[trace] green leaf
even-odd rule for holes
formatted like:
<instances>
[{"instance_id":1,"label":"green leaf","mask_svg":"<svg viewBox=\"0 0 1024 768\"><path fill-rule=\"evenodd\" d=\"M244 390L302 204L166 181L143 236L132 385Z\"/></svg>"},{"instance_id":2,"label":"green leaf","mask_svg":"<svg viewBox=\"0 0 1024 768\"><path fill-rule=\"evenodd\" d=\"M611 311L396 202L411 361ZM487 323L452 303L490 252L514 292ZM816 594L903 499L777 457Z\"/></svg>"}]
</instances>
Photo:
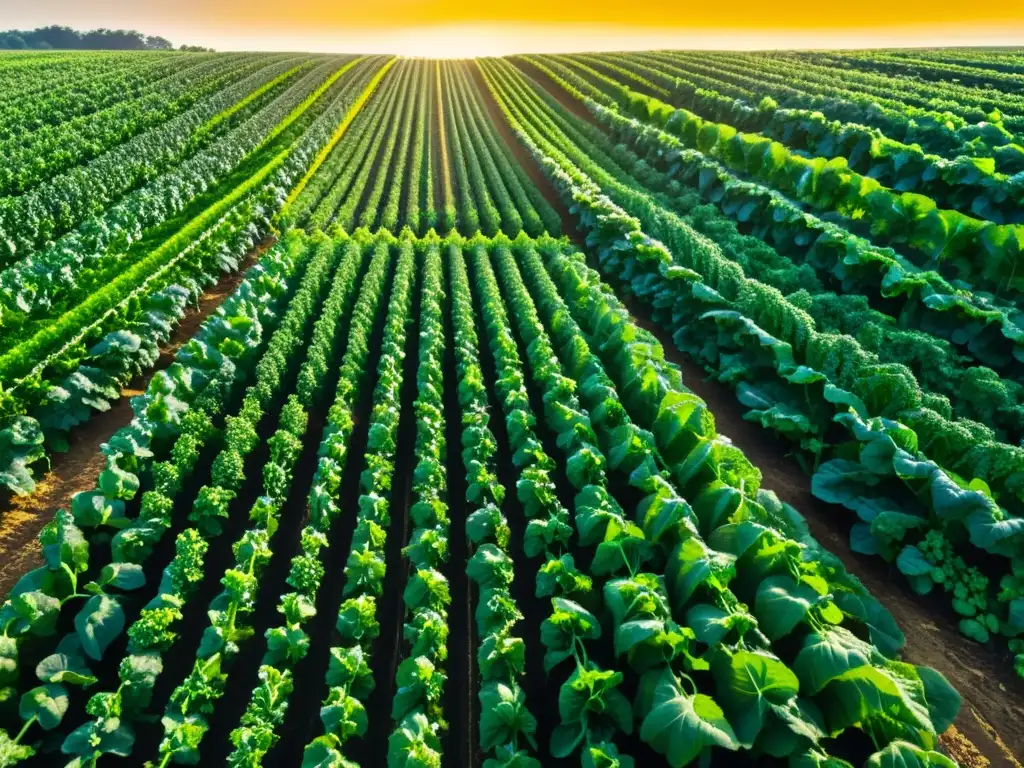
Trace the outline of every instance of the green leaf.
<instances>
[{"instance_id":1,"label":"green leaf","mask_svg":"<svg viewBox=\"0 0 1024 768\"><path fill-rule=\"evenodd\" d=\"M575 722L568 724L560 724L553 729L549 749L552 756L557 759L563 759L572 755L582 742L586 733L585 723Z\"/></svg>"},{"instance_id":2,"label":"green leaf","mask_svg":"<svg viewBox=\"0 0 1024 768\"><path fill-rule=\"evenodd\" d=\"M665 670L655 687L651 709L644 718L640 730L640 737L659 753L664 755L672 768L681 768L703 753L714 747L736 751L740 746L733 729L719 705L709 696L702 694L688 696L682 691L670 670Z\"/></svg>"},{"instance_id":3,"label":"green leaf","mask_svg":"<svg viewBox=\"0 0 1024 768\"><path fill-rule=\"evenodd\" d=\"M305 631L301 627L280 626L268 628L265 633L267 644L267 650L261 663L283 667L291 667L303 658L308 652L310 640Z\"/></svg>"},{"instance_id":4,"label":"green leaf","mask_svg":"<svg viewBox=\"0 0 1024 768\"><path fill-rule=\"evenodd\" d=\"M735 729L738 740L746 748L752 747L773 708L784 708L792 703L799 691L799 682L795 674L778 658L763 652L741 651L732 654L723 651L715 656L711 666L717 683L717 696Z\"/></svg>"},{"instance_id":5,"label":"green leaf","mask_svg":"<svg viewBox=\"0 0 1024 768\"><path fill-rule=\"evenodd\" d=\"M74 622L83 649L88 656L96 660L102 659L104 651L120 634L124 628L125 614L119 603L111 597L102 594L91 597L76 616Z\"/></svg>"},{"instance_id":6,"label":"green leaf","mask_svg":"<svg viewBox=\"0 0 1024 768\"><path fill-rule=\"evenodd\" d=\"M670 617L670 611L663 581L663 577L648 573L641 573L631 578L616 579L607 582L603 590L605 603L613 617L615 626L637 618L661 618L666 619Z\"/></svg>"},{"instance_id":7,"label":"green leaf","mask_svg":"<svg viewBox=\"0 0 1024 768\"><path fill-rule=\"evenodd\" d=\"M82 527L98 527L102 525L108 525L118 528L125 528L130 522L125 515L125 505L123 500L106 498L102 492L94 491L76 493L72 500L72 513L75 523Z\"/></svg>"},{"instance_id":8,"label":"green leaf","mask_svg":"<svg viewBox=\"0 0 1024 768\"><path fill-rule=\"evenodd\" d=\"M800 754L793 754L790 758L790 768L854 768L851 764L844 760L832 756L820 751L816 748L812 748Z\"/></svg>"},{"instance_id":9,"label":"green leaf","mask_svg":"<svg viewBox=\"0 0 1024 768\"><path fill-rule=\"evenodd\" d=\"M538 598L558 596L571 597L577 593L584 594L591 591L594 582L590 577L583 574L577 569L572 555L567 553L557 558L550 556L538 571L536 579L536 589L535 593Z\"/></svg>"},{"instance_id":10,"label":"green leaf","mask_svg":"<svg viewBox=\"0 0 1024 768\"><path fill-rule=\"evenodd\" d=\"M572 656L576 639L597 639L601 633L600 625L596 617L577 603L563 598L552 598L553 611L551 615L541 623L541 641L547 649L544 659L545 670L549 672L560 662Z\"/></svg>"},{"instance_id":11,"label":"green leaf","mask_svg":"<svg viewBox=\"0 0 1024 768\"><path fill-rule=\"evenodd\" d=\"M829 629L811 633L805 639L802 648L794 661L792 668L801 682L803 693L813 695L818 693L830 682L851 669L869 665L872 657L872 647L857 638L845 629L834 627Z\"/></svg>"},{"instance_id":12,"label":"green leaf","mask_svg":"<svg viewBox=\"0 0 1024 768\"><path fill-rule=\"evenodd\" d=\"M150 703L154 686L158 677L163 670L162 657L159 652L133 654L125 657L119 667L119 676L123 685L121 696L123 704L123 708L126 712L137 713L145 709Z\"/></svg>"},{"instance_id":13,"label":"green leaf","mask_svg":"<svg viewBox=\"0 0 1024 768\"><path fill-rule=\"evenodd\" d=\"M403 595L403 601L409 611L424 609L439 611L445 611L451 600L448 581L441 572L431 569L418 569L409 579Z\"/></svg>"},{"instance_id":14,"label":"green leaf","mask_svg":"<svg viewBox=\"0 0 1024 768\"><path fill-rule=\"evenodd\" d=\"M62 653L54 653L40 661L36 668L36 675L43 683L66 683L74 685L90 686L96 682L97 678L93 676L80 658Z\"/></svg>"},{"instance_id":15,"label":"green leaf","mask_svg":"<svg viewBox=\"0 0 1024 768\"><path fill-rule=\"evenodd\" d=\"M64 509L57 512L53 520L44 527L39 536L44 559L51 570L60 570L66 564L74 574L82 573L88 568L89 556L89 545L82 532L74 523L72 516Z\"/></svg>"},{"instance_id":16,"label":"green leaf","mask_svg":"<svg viewBox=\"0 0 1024 768\"><path fill-rule=\"evenodd\" d=\"M339 609L336 627L344 642L353 643L360 643L369 641L378 636L381 629L376 618L376 601L373 596L365 595L355 598L351 598L343 602Z\"/></svg>"},{"instance_id":17,"label":"green leaf","mask_svg":"<svg viewBox=\"0 0 1024 768\"><path fill-rule=\"evenodd\" d=\"M360 646L356 645L348 648L343 648L335 646L330 649L331 655L326 676L327 686L344 688L352 695L361 700L365 700L374 689L374 679L364 652Z\"/></svg>"},{"instance_id":18,"label":"green leaf","mask_svg":"<svg viewBox=\"0 0 1024 768\"><path fill-rule=\"evenodd\" d=\"M320 736L307 745L304 750L301 768L358 768L358 764L346 760L339 751L335 749L329 737Z\"/></svg>"},{"instance_id":19,"label":"green leaf","mask_svg":"<svg viewBox=\"0 0 1024 768\"><path fill-rule=\"evenodd\" d=\"M478 648L478 663L481 677L485 680L504 679L509 680L523 674L525 670L525 658L526 648L523 639L510 635L510 629L506 626L497 631L486 636Z\"/></svg>"},{"instance_id":20,"label":"green leaf","mask_svg":"<svg viewBox=\"0 0 1024 768\"><path fill-rule=\"evenodd\" d=\"M492 544L485 544L480 546L467 563L466 572L467 576L481 588L507 586L512 583L514 576L514 568L511 558L502 550Z\"/></svg>"},{"instance_id":21,"label":"green leaf","mask_svg":"<svg viewBox=\"0 0 1024 768\"><path fill-rule=\"evenodd\" d=\"M17 640L13 637L9 637L4 635L0 635L0 686L11 683L18 679L19 667L19 653Z\"/></svg>"},{"instance_id":22,"label":"green leaf","mask_svg":"<svg viewBox=\"0 0 1024 768\"><path fill-rule=\"evenodd\" d=\"M320 718L323 724L325 732L338 739L338 743L342 744L354 736L361 736L365 734L368 726L367 714L364 706L360 701L339 688L331 688L327 698L320 710Z\"/></svg>"},{"instance_id":23,"label":"green leaf","mask_svg":"<svg viewBox=\"0 0 1024 768\"><path fill-rule=\"evenodd\" d=\"M0 767L5 768L13 767L19 763L29 759L35 754L35 749L31 746L15 743L5 730L0 729Z\"/></svg>"},{"instance_id":24,"label":"green leaf","mask_svg":"<svg viewBox=\"0 0 1024 768\"><path fill-rule=\"evenodd\" d=\"M537 725L536 720L527 708L525 694L517 684L498 681L489 681L482 685L478 695L481 706L480 723L480 749L486 752L508 743L513 743L520 735L536 748L534 737Z\"/></svg>"},{"instance_id":25,"label":"green leaf","mask_svg":"<svg viewBox=\"0 0 1024 768\"><path fill-rule=\"evenodd\" d=\"M34 688L21 696L19 707L19 715L24 721L36 717L39 724L44 730L51 730L57 727L63 718L69 706L69 698L67 690L61 685L53 684L48 684Z\"/></svg>"},{"instance_id":26,"label":"green leaf","mask_svg":"<svg viewBox=\"0 0 1024 768\"><path fill-rule=\"evenodd\" d=\"M441 768L440 743L427 718L420 712L405 717L391 735L388 742L388 768Z\"/></svg>"},{"instance_id":27,"label":"green leaf","mask_svg":"<svg viewBox=\"0 0 1024 768\"><path fill-rule=\"evenodd\" d=\"M166 736L160 744L160 754L171 754L178 763L197 764L199 760L199 746L208 727L201 715L184 716L177 713L172 713L162 717L161 722Z\"/></svg>"},{"instance_id":28,"label":"green leaf","mask_svg":"<svg viewBox=\"0 0 1024 768\"><path fill-rule=\"evenodd\" d=\"M127 591L137 589L145 585L145 577L141 565L133 563L116 562L104 566L95 582L90 582L98 587L110 586Z\"/></svg>"},{"instance_id":29,"label":"green leaf","mask_svg":"<svg viewBox=\"0 0 1024 768\"><path fill-rule=\"evenodd\" d=\"M613 519L607 526L604 539L598 546L590 567L591 573L595 576L611 575L624 571L630 575L637 573L643 565L653 554L650 542L645 540L643 531L635 524L630 522L622 523Z\"/></svg>"},{"instance_id":30,"label":"green leaf","mask_svg":"<svg viewBox=\"0 0 1024 768\"><path fill-rule=\"evenodd\" d=\"M108 466L99 476L97 481L98 487L103 494L109 498L126 500L133 499L140 486L140 482L137 476L129 472L120 469L114 461L108 461Z\"/></svg>"},{"instance_id":31,"label":"green leaf","mask_svg":"<svg viewBox=\"0 0 1024 768\"><path fill-rule=\"evenodd\" d=\"M17 594L11 598L9 606L5 606L2 613L8 636L16 636L29 632L38 636L48 636L54 633L57 619L61 606L59 599L39 590L35 590Z\"/></svg>"},{"instance_id":32,"label":"green leaf","mask_svg":"<svg viewBox=\"0 0 1024 768\"><path fill-rule=\"evenodd\" d=\"M774 641L786 636L804 621L811 609L820 597L809 585L796 582L789 574L780 574L766 579L758 586L755 602L755 611L760 627L770 640Z\"/></svg>"},{"instance_id":33,"label":"green leaf","mask_svg":"<svg viewBox=\"0 0 1024 768\"><path fill-rule=\"evenodd\" d=\"M962 702L962 698L941 673L927 666L917 666L917 672L924 687L926 699L929 711L936 733L943 733L955 720L959 712Z\"/></svg>"},{"instance_id":34,"label":"green leaf","mask_svg":"<svg viewBox=\"0 0 1024 768\"><path fill-rule=\"evenodd\" d=\"M909 677L906 673L915 670L911 665L902 665L903 669L898 668L899 662L890 662L887 669L871 666L863 666L851 669L831 681L821 699L823 711L831 733L856 724L869 724L879 715L894 719L911 728L934 734L928 710L924 703L923 687L920 682Z\"/></svg>"},{"instance_id":35,"label":"green leaf","mask_svg":"<svg viewBox=\"0 0 1024 768\"><path fill-rule=\"evenodd\" d=\"M686 613L686 624L692 628L697 640L711 647L717 646L724 642L732 642L731 633L735 630L737 640L742 638L746 632L757 627L757 620L738 605L731 613L713 605L701 603L691 607Z\"/></svg>"},{"instance_id":36,"label":"green leaf","mask_svg":"<svg viewBox=\"0 0 1024 768\"><path fill-rule=\"evenodd\" d=\"M531 757L526 750L516 750L512 744L504 744L494 749L494 757L486 759L483 764L482 768L542 768L541 763L535 758Z\"/></svg>"},{"instance_id":37,"label":"green leaf","mask_svg":"<svg viewBox=\"0 0 1024 768\"><path fill-rule=\"evenodd\" d=\"M896 561L897 567L905 576L912 577L926 576L931 573L932 564L926 560L924 556L916 546L910 545L906 545L901 551Z\"/></svg>"},{"instance_id":38,"label":"green leaf","mask_svg":"<svg viewBox=\"0 0 1024 768\"><path fill-rule=\"evenodd\" d=\"M615 745L611 742L603 741L598 743L588 742L583 749L581 755L581 768L634 768L634 761L632 757L620 755Z\"/></svg>"},{"instance_id":39,"label":"green leaf","mask_svg":"<svg viewBox=\"0 0 1024 768\"><path fill-rule=\"evenodd\" d=\"M122 757L130 756L135 740L135 735L130 726L115 717L108 717L85 723L70 733L65 739L62 745L62 753L90 759L96 754L111 754Z\"/></svg>"},{"instance_id":40,"label":"green leaf","mask_svg":"<svg viewBox=\"0 0 1024 768\"><path fill-rule=\"evenodd\" d=\"M425 657L405 658L399 666L396 677L397 687L392 704L392 719L399 722L408 715L429 704L440 700L446 678L443 672L435 666L433 662Z\"/></svg>"},{"instance_id":41,"label":"green leaf","mask_svg":"<svg viewBox=\"0 0 1024 768\"><path fill-rule=\"evenodd\" d=\"M449 633L449 625L446 617L434 611L426 610L419 610L413 614L403 626L403 638L410 643L409 656L424 656L442 661L447 658L447 641Z\"/></svg>"},{"instance_id":42,"label":"green leaf","mask_svg":"<svg viewBox=\"0 0 1024 768\"><path fill-rule=\"evenodd\" d=\"M578 666L561 687L559 693L559 711L563 725L570 726L579 722L586 728L591 718L598 716L605 716L622 732L628 734L633 732L633 719L632 708L628 700L618 689L623 680L623 674L617 671L600 669L594 662L588 662L586 667Z\"/></svg>"},{"instance_id":43,"label":"green leaf","mask_svg":"<svg viewBox=\"0 0 1024 768\"><path fill-rule=\"evenodd\" d=\"M882 750L872 755L865 764L865 768L957 768L957 763L937 751L927 751L905 741L894 741Z\"/></svg>"}]
</instances>

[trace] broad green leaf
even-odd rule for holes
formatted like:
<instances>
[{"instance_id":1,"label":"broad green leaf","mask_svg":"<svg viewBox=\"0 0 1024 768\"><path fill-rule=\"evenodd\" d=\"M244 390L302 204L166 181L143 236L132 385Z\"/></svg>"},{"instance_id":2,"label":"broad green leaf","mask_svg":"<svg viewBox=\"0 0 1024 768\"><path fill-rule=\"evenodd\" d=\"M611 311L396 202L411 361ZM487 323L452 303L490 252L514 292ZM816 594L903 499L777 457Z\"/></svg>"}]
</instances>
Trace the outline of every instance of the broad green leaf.
<instances>
[{"instance_id":1,"label":"broad green leaf","mask_svg":"<svg viewBox=\"0 0 1024 768\"><path fill-rule=\"evenodd\" d=\"M125 622L124 612L119 603L111 597L102 594L91 597L76 616L74 622L83 649L88 656L97 660L101 660L105 650L123 630Z\"/></svg>"},{"instance_id":2,"label":"broad green leaf","mask_svg":"<svg viewBox=\"0 0 1024 768\"><path fill-rule=\"evenodd\" d=\"M672 673L666 669L655 688L652 706L641 724L640 737L659 753L665 756L670 766L674 768L681 768L712 747L736 751L741 746L732 728L720 706L709 696L702 694L689 696L680 689Z\"/></svg>"},{"instance_id":3,"label":"broad green leaf","mask_svg":"<svg viewBox=\"0 0 1024 768\"><path fill-rule=\"evenodd\" d=\"M427 718L420 712L405 717L388 739L388 768L441 768L440 743Z\"/></svg>"},{"instance_id":4,"label":"broad green leaf","mask_svg":"<svg viewBox=\"0 0 1024 768\"><path fill-rule=\"evenodd\" d=\"M957 768L957 763L938 752L925 750L904 741L895 741L880 751L872 755L865 764L865 768Z\"/></svg>"},{"instance_id":5,"label":"broad green leaf","mask_svg":"<svg viewBox=\"0 0 1024 768\"><path fill-rule=\"evenodd\" d=\"M792 668L801 682L801 689L804 694L817 694L830 682L849 670L871 664L872 648L846 630L839 628L832 628L809 634L805 639L802 648L794 661Z\"/></svg>"},{"instance_id":6,"label":"broad green leaf","mask_svg":"<svg viewBox=\"0 0 1024 768\"><path fill-rule=\"evenodd\" d=\"M36 668L36 675L43 683L65 683L76 685L89 686L97 681L80 658L61 653L54 653L40 661Z\"/></svg>"},{"instance_id":7,"label":"broad green leaf","mask_svg":"<svg viewBox=\"0 0 1024 768\"><path fill-rule=\"evenodd\" d=\"M63 718L69 706L69 699L67 690L61 685L53 684L48 684L34 688L21 696L19 707L19 714L23 721L36 717L39 724L44 730L51 730L57 727Z\"/></svg>"},{"instance_id":8,"label":"broad green leaf","mask_svg":"<svg viewBox=\"0 0 1024 768\"><path fill-rule=\"evenodd\" d=\"M717 684L717 698L727 713L739 741L747 748L752 746L773 707L786 707L795 699L799 690L799 682L795 674L778 658L763 652L741 651L731 654L724 651L715 655L712 667Z\"/></svg>"},{"instance_id":9,"label":"broad green leaf","mask_svg":"<svg viewBox=\"0 0 1024 768\"><path fill-rule=\"evenodd\" d=\"M950 684L942 674L930 667L924 666L918 666L916 670L924 687L928 708L936 733L943 733L955 720L959 712L962 702L962 697Z\"/></svg>"},{"instance_id":10,"label":"broad green leaf","mask_svg":"<svg viewBox=\"0 0 1024 768\"><path fill-rule=\"evenodd\" d=\"M349 761L343 757L341 753L334 748L329 738L321 735L305 747L301 768L358 768L358 764Z\"/></svg>"},{"instance_id":11,"label":"broad green leaf","mask_svg":"<svg viewBox=\"0 0 1024 768\"><path fill-rule=\"evenodd\" d=\"M483 684L478 695L481 707L480 722L480 748L485 752L505 744L514 742L517 737L523 737L532 745L536 746L534 735L537 725L536 720L527 708L525 694L519 686L498 681L491 681Z\"/></svg>"},{"instance_id":12,"label":"broad green leaf","mask_svg":"<svg viewBox=\"0 0 1024 768\"><path fill-rule=\"evenodd\" d=\"M770 640L774 641L786 636L796 628L807 616L820 597L818 593L805 583L797 583L789 574L781 574L765 579L758 588L755 601L755 612L760 627Z\"/></svg>"}]
</instances>

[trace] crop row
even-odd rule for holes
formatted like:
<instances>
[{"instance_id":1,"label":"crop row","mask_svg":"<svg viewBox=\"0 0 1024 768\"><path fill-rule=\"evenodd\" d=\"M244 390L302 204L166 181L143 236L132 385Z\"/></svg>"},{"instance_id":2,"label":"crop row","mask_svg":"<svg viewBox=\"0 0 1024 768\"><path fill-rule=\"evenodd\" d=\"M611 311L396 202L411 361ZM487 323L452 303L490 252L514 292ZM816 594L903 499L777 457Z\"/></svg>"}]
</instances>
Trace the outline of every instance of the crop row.
<instances>
[{"instance_id":1,"label":"crop row","mask_svg":"<svg viewBox=\"0 0 1024 768\"><path fill-rule=\"evenodd\" d=\"M5 88L0 97L0 142L27 135L41 128L90 114L144 91L153 83L157 83L183 67L187 68L216 57L190 57L169 55L165 53L134 55L101 53L88 56L73 55L62 61L36 59L36 66L11 67L12 59L5 59Z\"/></svg>"},{"instance_id":2,"label":"crop row","mask_svg":"<svg viewBox=\"0 0 1024 768\"><path fill-rule=\"evenodd\" d=\"M6 245L3 262L14 266L3 271L4 301L8 312L40 303L32 284L41 281L40 267L49 267L55 258L63 257L63 264L77 252L85 255L111 237L107 230L121 222L109 216L109 209L135 211L146 195L160 199L161 185L180 180L184 165L198 154L218 157L239 133L243 122L258 120L259 107L268 115L273 111L262 99L197 142L193 140L205 125L253 93L264 93L264 86L300 63L296 58L270 62L237 83L212 94L178 116L117 146L86 164L70 168L22 195L4 198L0 206L0 224ZM326 76L326 69L320 69L319 79L307 73L306 83L290 83L286 93L272 87L270 95L293 104ZM36 258L26 266L28 256Z\"/></svg>"},{"instance_id":3,"label":"crop row","mask_svg":"<svg viewBox=\"0 0 1024 768\"><path fill-rule=\"evenodd\" d=\"M610 145L600 131L581 125L572 138L584 148L603 146L619 167L635 173L645 186L663 193L668 205L684 216L694 211L701 201L714 204L748 234L760 238L778 250L778 256L760 245L756 256L736 255L744 269L788 294L805 290L813 296L823 296L827 310L803 307L832 330L858 327L862 345L890 361L908 363L926 389L947 396L956 412L992 427L1001 439L1015 442L1018 433L1016 407L1022 397L1012 378L1017 366L1018 311L982 292L957 288L936 273L922 270L892 250L879 248L836 224L809 213L769 187L740 179L725 166L695 149L687 149L675 136L591 100L579 89L587 86L569 70L537 65L584 101L601 126L630 149ZM871 313L853 293L879 297L877 303L907 331L893 328L891 319L880 312ZM691 218L694 227L722 243L726 232L706 227L701 217ZM963 351L994 370L962 364L959 359ZM844 295L839 297L823 292L823 282L838 284ZM990 398L983 401L974 396L975 387L986 387ZM681 195L680 181L700 194ZM869 328L862 325L865 317L873 318Z\"/></svg>"},{"instance_id":4,"label":"crop row","mask_svg":"<svg viewBox=\"0 0 1024 768\"><path fill-rule=\"evenodd\" d=\"M40 128L28 136L10 139L0 144L0 149L7 159L0 178L0 195L21 194L63 171L86 162L148 129L160 125L204 98L255 72L267 64L263 57L234 56L187 63L171 71L171 75L153 82L147 91L135 99L127 98L105 109L61 123Z\"/></svg>"},{"instance_id":5,"label":"crop row","mask_svg":"<svg viewBox=\"0 0 1024 768\"><path fill-rule=\"evenodd\" d=\"M121 384L153 363L153 347L167 337L185 307L178 305L168 317L151 313L163 302L157 292L166 288L194 297L218 272L236 269L238 255L269 230L271 216L283 205L289 189L296 184L348 112L359 109L363 102L358 99L379 63L369 59L361 65L353 61L354 74L328 93L315 93L296 106L270 130L281 138L268 137L252 156L245 171L206 199L204 207L128 269L123 263L115 277L6 354L0 364L9 383L3 410L4 447L0 460L6 484L22 493L31 489L31 464L42 456L44 437L56 448L67 429L86 419L92 409L101 410L119 396ZM173 289L176 281L190 287Z\"/></svg>"},{"instance_id":6,"label":"crop row","mask_svg":"<svg viewBox=\"0 0 1024 768\"><path fill-rule=\"evenodd\" d=\"M916 192L901 192L884 187L874 179L853 171L844 157L806 157L765 135L739 132L729 124L705 120L688 110L675 108L655 98L636 93L621 85L618 103L623 112L653 123L678 139L685 148L696 149L734 171L761 183L814 210L841 215L843 221L854 222L868 230L872 239L882 245L903 246L923 269L940 269L983 288L1015 298L1021 286L1013 284L1024 226L1004 225L968 216L957 211L939 208L931 198Z\"/></svg>"},{"instance_id":7,"label":"crop row","mask_svg":"<svg viewBox=\"0 0 1024 768\"><path fill-rule=\"evenodd\" d=\"M601 75L624 79L625 84L666 101L677 103L707 120L727 124L746 132L758 132L793 149L828 158L844 157L853 169L895 190L918 192L930 196L941 206L999 223L1018 222L1019 213L1013 201L1020 196L1019 181L1015 176L997 170L996 158L977 154L976 150L950 158L927 153L918 146L890 138L877 128L827 118L823 113L810 109L780 108L772 98L752 101L718 92L707 79L669 77L637 57L561 57L557 60L592 75L599 88L604 79ZM615 85L611 83L610 97L617 97Z\"/></svg>"},{"instance_id":8,"label":"crop row","mask_svg":"<svg viewBox=\"0 0 1024 768\"><path fill-rule=\"evenodd\" d=\"M728 254L693 230L663 199L638 187L600 151L582 150L562 132L568 116L560 116L509 66L495 63L484 66L496 96L576 213L592 245L602 254L602 271L649 308L678 344L724 381L735 386L749 417L792 440L808 458L815 492L827 500L846 505L861 517L853 529L854 549L899 560L917 590L927 591L937 586L949 592L964 631L983 640L994 630L1012 636L1019 633L1014 564L1019 560L1016 539L1020 519L1000 506L1013 504L1015 447L982 441L936 411L924 408L936 399L900 400L896 382L910 371L880 364L852 338L818 332L812 319L771 286L746 276L736 257L757 246L757 240L731 239ZM1007 558L987 565L985 571L1001 582L999 588L967 562L976 562L978 549ZM988 480L999 495L997 504L987 482L963 480L957 472ZM882 455L890 462L887 466L874 460Z\"/></svg>"},{"instance_id":9,"label":"crop row","mask_svg":"<svg viewBox=\"0 0 1024 768\"><path fill-rule=\"evenodd\" d=\"M491 236L501 230L512 237L523 229L533 236L560 230L557 216L510 154L484 110L482 95L465 65L436 62L402 62L383 80L379 94L353 124L348 141L333 148L290 206L285 220L311 230L333 227L346 231L359 227L397 231L407 226L420 235L430 228L455 229L469 235L479 230ZM443 211L439 214L435 197L443 201ZM440 184L435 184L435 168L441 175Z\"/></svg>"},{"instance_id":10,"label":"crop row","mask_svg":"<svg viewBox=\"0 0 1024 768\"><path fill-rule=\"evenodd\" d=\"M474 237L304 236L292 232L260 261L237 291L133 404L137 419L112 437L96 490L82 493L41 534L45 564L22 579L0 611L7 640L3 680L20 713L6 717L5 753L12 764L59 744L74 765L106 763L127 755L161 765L197 763L441 765L442 754L471 744L466 765L633 764L634 758L681 766L727 751L847 765L843 757L885 766L912 759L952 765L933 748L960 701L939 674L896 660L902 637L885 610L804 532L798 514L760 487L760 473L714 431L713 419L663 355L566 241ZM858 729L875 745L837 748L828 736ZM325 413L322 396L333 387L335 401ZM320 724L309 720L320 697Z\"/></svg>"},{"instance_id":11,"label":"crop row","mask_svg":"<svg viewBox=\"0 0 1024 768\"><path fill-rule=\"evenodd\" d=\"M638 54L635 60L667 77L662 84L672 90L676 79L683 81L679 99L689 91L689 82L712 88L724 95L742 99L749 105L760 105L766 96L784 108L819 111L828 118L846 123L868 126L881 130L888 138L909 145L918 144L927 151L951 159L961 156L994 158L998 169L1011 174L1024 169L1024 147L1001 125L989 122L971 123L949 113L917 108L884 99L871 98L847 90L824 86L803 85L793 78L752 71L749 64L738 66L716 60L669 57L659 54Z\"/></svg>"}]
</instances>

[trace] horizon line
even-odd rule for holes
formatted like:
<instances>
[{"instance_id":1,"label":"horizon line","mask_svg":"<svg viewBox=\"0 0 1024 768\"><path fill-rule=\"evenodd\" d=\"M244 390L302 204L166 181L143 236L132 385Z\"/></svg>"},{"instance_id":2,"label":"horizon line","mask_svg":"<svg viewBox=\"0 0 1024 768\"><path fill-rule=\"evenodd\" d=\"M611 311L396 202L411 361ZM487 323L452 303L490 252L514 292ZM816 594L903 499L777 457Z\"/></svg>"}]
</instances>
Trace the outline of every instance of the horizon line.
<instances>
[{"instance_id":1,"label":"horizon line","mask_svg":"<svg viewBox=\"0 0 1024 768\"><path fill-rule=\"evenodd\" d=\"M989 48L1024 48L1024 24L995 25L927 24L883 28L757 29L647 27L597 23L440 23L396 28L353 28L337 30L262 29L240 31L238 27L168 27L160 31L140 30L149 35L158 34L179 44L200 45L223 51L243 51L386 54L431 58L471 58L532 53L571 53L658 50L758 51L976 47Z\"/></svg>"}]
</instances>

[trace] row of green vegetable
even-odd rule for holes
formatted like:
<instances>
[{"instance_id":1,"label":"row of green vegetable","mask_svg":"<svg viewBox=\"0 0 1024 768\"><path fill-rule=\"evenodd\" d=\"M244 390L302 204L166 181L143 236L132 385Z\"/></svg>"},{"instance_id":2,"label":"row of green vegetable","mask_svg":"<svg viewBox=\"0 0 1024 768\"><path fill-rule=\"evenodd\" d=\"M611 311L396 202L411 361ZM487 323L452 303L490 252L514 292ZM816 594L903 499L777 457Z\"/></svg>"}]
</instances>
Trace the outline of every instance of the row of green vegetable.
<instances>
[{"instance_id":1,"label":"row of green vegetable","mask_svg":"<svg viewBox=\"0 0 1024 768\"><path fill-rule=\"evenodd\" d=\"M818 494L853 507L864 521L853 529L857 548L893 557L906 549L902 565L913 576L930 575L913 583L923 591L938 583L954 593L965 630L982 638L993 628L1012 636L1020 632L1014 564L1020 561L1016 546L1020 518L1006 516L980 480L969 484L927 459L918 446L918 435L903 423L876 416L882 403L841 388L843 381L862 382L861 376L844 379L851 367L821 365L829 360L823 353L841 339L818 335L809 320L768 287L744 277L741 269L667 210L605 175L600 189L573 164L600 173L587 157L568 157L548 141L558 130L547 127L543 136L530 123L531 113L511 100L508 114L528 131L529 143L579 217L595 248L600 246L604 268L654 311L659 323L675 333L675 338L722 379L737 386L751 417L792 439L811 459ZM1001 591L987 585L987 579L949 552L949 542L968 555L975 547L1003 556ZM925 575L910 560L926 561L930 557L943 560ZM515 94L513 81L498 80L502 75L494 66L495 87ZM670 244L671 252L643 232L647 228ZM603 194L609 192L640 220L635 219ZM943 547L940 555L926 552L937 539Z\"/></svg>"},{"instance_id":2,"label":"row of green vegetable","mask_svg":"<svg viewBox=\"0 0 1024 768\"><path fill-rule=\"evenodd\" d=\"M169 318L152 310L161 306L160 292L182 282L193 299L215 274L237 268L237 260L270 229L270 217L283 206L287 192L331 135L335 123L348 113L377 65L371 62L339 90L311 121L279 151L258 158L262 165L166 240L130 269L123 268L114 279L0 359L0 368L9 379L0 410L4 439L0 456L5 484L20 493L31 491L35 470L48 449L60 448L67 429L89 417L91 410L105 410L120 394L120 386L155 361L154 347L172 331ZM288 119L295 121L310 104L298 106Z\"/></svg>"},{"instance_id":3,"label":"row of green vegetable","mask_svg":"<svg viewBox=\"0 0 1024 768\"><path fill-rule=\"evenodd\" d=\"M61 511L40 535L46 564L22 577L3 604L6 700L19 696L19 685L28 684L27 670L18 661L23 653L50 658L62 665L72 657L81 662L88 641L94 660L124 629L125 615L118 592L126 587L140 588L141 563L170 526L169 515L182 481L194 470L200 450L217 434L210 427L223 421L223 409L256 363L293 290L289 288L305 268L308 252L300 241L293 239L266 255L219 310L179 352L177 361L154 377L146 392L133 400L134 420L104 444L106 467L98 478L96 490L75 495L70 513ZM42 718L26 703L21 718L52 731L67 710L69 695L60 674L53 680L44 680L45 709L50 715ZM121 672L123 692L132 704L124 712L140 712L148 703L144 692L152 688L148 662L135 667L129 661ZM76 640L64 640L60 649L55 637L58 626L67 626L71 610L62 609L77 594L81 578L100 574L89 610L81 609L75 622ZM193 542L182 540L181 569L195 559ZM31 756L31 749L19 743L28 730L24 725L14 741L21 758ZM188 591L188 578L171 579L169 591ZM39 691L22 694L26 702L38 700ZM87 669L76 682L92 682ZM98 581L107 581L114 590L108 594ZM152 487L140 494L144 478ZM95 612L104 622L87 621ZM128 580L117 578L123 570Z\"/></svg>"}]
</instances>

